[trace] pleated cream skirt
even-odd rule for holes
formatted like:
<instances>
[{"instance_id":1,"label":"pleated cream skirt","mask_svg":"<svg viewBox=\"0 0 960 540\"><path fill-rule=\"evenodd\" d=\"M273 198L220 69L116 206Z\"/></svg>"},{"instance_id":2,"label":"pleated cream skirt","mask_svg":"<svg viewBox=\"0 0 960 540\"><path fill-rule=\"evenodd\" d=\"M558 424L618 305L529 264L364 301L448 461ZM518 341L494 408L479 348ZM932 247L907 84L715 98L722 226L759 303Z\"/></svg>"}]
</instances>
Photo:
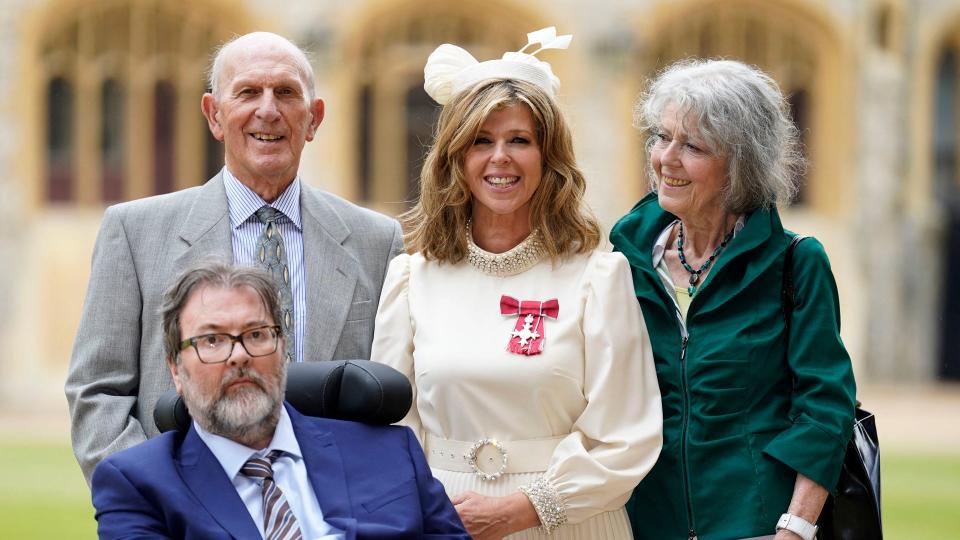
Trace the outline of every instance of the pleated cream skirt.
<instances>
[{"instance_id":1,"label":"pleated cream skirt","mask_svg":"<svg viewBox=\"0 0 960 540\"><path fill-rule=\"evenodd\" d=\"M542 532L539 527L528 529L506 537L510 540L544 539L555 540L632 540L632 534L626 511L622 507L617 510L598 514L581 523L573 524L567 523L548 535ZM431 468L434 475L443 485L449 497L468 491L473 491L486 496L505 496L515 493L520 486L529 484L542 475L542 473L521 473L505 474L493 481L485 481L473 473L460 472Z\"/></svg>"}]
</instances>

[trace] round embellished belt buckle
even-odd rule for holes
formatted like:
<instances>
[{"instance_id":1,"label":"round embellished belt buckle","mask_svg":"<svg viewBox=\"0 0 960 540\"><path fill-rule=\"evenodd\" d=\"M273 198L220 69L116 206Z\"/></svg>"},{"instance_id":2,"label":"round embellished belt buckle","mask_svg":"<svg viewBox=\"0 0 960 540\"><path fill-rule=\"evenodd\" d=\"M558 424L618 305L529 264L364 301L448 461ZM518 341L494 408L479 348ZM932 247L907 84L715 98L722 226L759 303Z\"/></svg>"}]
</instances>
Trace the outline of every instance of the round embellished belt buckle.
<instances>
[{"instance_id":1,"label":"round embellished belt buckle","mask_svg":"<svg viewBox=\"0 0 960 540\"><path fill-rule=\"evenodd\" d=\"M491 481L498 479L504 472L507 467L508 455L501 443L494 439L482 439L474 443L467 454L464 457L467 461L473 470L482 480ZM492 469L497 469L492 472L486 472Z\"/></svg>"}]
</instances>

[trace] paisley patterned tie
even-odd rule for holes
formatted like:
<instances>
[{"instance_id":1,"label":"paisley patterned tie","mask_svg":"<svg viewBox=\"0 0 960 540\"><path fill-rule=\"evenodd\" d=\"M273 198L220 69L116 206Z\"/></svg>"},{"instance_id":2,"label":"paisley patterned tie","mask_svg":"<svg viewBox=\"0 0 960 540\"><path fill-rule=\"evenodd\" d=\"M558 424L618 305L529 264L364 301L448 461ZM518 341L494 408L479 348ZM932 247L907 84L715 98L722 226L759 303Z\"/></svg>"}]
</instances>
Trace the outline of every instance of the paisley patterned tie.
<instances>
[{"instance_id":1,"label":"paisley patterned tie","mask_svg":"<svg viewBox=\"0 0 960 540\"><path fill-rule=\"evenodd\" d=\"M295 360L294 314L290 272L284 247L277 220L283 214L271 206L264 206L255 212L258 219L266 225L263 232L258 239L256 255L260 265L272 275L277 284L281 310L281 324L286 340L284 355L289 363Z\"/></svg>"}]
</instances>

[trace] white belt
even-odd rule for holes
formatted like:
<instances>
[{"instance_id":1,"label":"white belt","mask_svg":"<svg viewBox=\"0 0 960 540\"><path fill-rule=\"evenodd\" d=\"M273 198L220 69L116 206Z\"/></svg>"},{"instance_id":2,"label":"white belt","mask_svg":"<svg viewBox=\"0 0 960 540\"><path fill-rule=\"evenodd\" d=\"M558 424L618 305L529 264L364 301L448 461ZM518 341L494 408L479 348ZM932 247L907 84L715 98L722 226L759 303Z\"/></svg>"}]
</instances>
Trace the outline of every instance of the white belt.
<instances>
[{"instance_id":1,"label":"white belt","mask_svg":"<svg viewBox=\"0 0 960 540\"><path fill-rule=\"evenodd\" d=\"M503 441L492 438L469 442L444 439L428 434L426 438L426 452L429 465L434 468L453 471L475 473L485 480L494 480L504 473L540 472L546 470L556 447L566 436L548 438L508 441Z\"/></svg>"}]
</instances>

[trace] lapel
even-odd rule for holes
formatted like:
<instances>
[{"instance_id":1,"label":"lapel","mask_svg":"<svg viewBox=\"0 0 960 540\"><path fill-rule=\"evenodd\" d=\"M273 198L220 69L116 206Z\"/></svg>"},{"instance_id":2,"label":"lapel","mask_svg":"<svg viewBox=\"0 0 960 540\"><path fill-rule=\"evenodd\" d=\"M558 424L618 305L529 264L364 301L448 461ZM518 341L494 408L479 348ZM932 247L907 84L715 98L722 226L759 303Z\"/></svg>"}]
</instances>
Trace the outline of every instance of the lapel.
<instances>
[{"instance_id":1,"label":"lapel","mask_svg":"<svg viewBox=\"0 0 960 540\"><path fill-rule=\"evenodd\" d=\"M304 271L304 285L306 289L306 325L304 331L304 360L329 360L333 358L352 303L359 272L359 264L355 257L341 245L351 232L330 204L321 198L319 191L302 183L301 198L301 210L303 227Z\"/></svg>"},{"instance_id":2,"label":"lapel","mask_svg":"<svg viewBox=\"0 0 960 540\"><path fill-rule=\"evenodd\" d=\"M237 493L234 486L215 457L191 425L182 444L177 467L183 481L199 502L218 523L235 538L260 538L260 533L249 512Z\"/></svg>"},{"instance_id":3,"label":"lapel","mask_svg":"<svg viewBox=\"0 0 960 540\"><path fill-rule=\"evenodd\" d=\"M347 532L347 538L353 538L356 531L356 520L353 516L353 507L350 500L345 471L340 452L333 433L322 429L317 422L303 416L292 407L285 403L299 445L302 453L309 478L323 515L323 519L331 525Z\"/></svg>"},{"instance_id":4,"label":"lapel","mask_svg":"<svg viewBox=\"0 0 960 540\"><path fill-rule=\"evenodd\" d=\"M231 229L226 195L221 174L214 177L202 186L189 211L179 231L179 236L183 242L181 252L174 254L176 272L195 265L206 260L218 260L228 263L232 262L232 252Z\"/></svg>"}]
</instances>

